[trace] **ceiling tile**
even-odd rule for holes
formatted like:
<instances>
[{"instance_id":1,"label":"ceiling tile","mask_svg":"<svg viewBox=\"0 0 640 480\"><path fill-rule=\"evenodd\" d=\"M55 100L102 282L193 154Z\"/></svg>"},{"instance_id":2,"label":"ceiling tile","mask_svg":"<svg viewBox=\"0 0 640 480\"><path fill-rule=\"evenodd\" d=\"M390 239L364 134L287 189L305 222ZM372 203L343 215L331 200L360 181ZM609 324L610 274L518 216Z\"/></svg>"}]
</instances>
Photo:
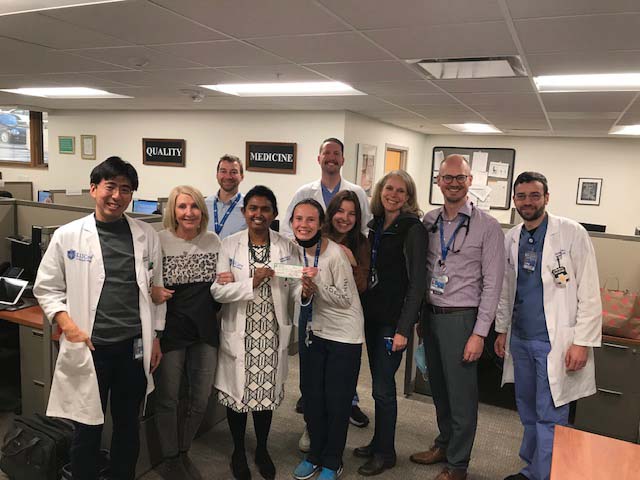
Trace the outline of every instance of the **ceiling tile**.
<instances>
[{"instance_id":1,"label":"ceiling tile","mask_svg":"<svg viewBox=\"0 0 640 480\"><path fill-rule=\"evenodd\" d=\"M438 80L433 80L434 83L445 90L450 93L533 93L533 87L529 78L483 78L479 79L460 79Z\"/></svg>"},{"instance_id":2,"label":"ceiling tile","mask_svg":"<svg viewBox=\"0 0 640 480\"><path fill-rule=\"evenodd\" d=\"M472 1L464 0L396 0L392 2L379 1L374 3L369 0L320 0L320 2L349 23L359 29L374 29L398 27L433 25L501 20L502 16L498 0L476 0Z\"/></svg>"},{"instance_id":3,"label":"ceiling tile","mask_svg":"<svg viewBox=\"0 0 640 480\"><path fill-rule=\"evenodd\" d=\"M445 94L403 94L399 95L386 95L379 97L394 104L405 106L438 105L458 105L459 103L453 98Z\"/></svg>"},{"instance_id":4,"label":"ceiling tile","mask_svg":"<svg viewBox=\"0 0 640 480\"><path fill-rule=\"evenodd\" d=\"M521 110L539 109L540 105L537 97L534 93L512 94L513 93L505 94L497 93L493 94L481 93L457 93L455 96L461 101L469 106L478 107L483 107L488 110L498 107L502 107L516 111Z\"/></svg>"},{"instance_id":5,"label":"ceiling tile","mask_svg":"<svg viewBox=\"0 0 640 480\"><path fill-rule=\"evenodd\" d=\"M126 41L107 35L36 13L25 13L16 15L0 16L0 31L3 36L39 45L57 49L76 48L89 48L128 45Z\"/></svg>"},{"instance_id":6,"label":"ceiling tile","mask_svg":"<svg viewBox=\"0 0 640 480\"><path fill-rule=\"evenodd\" d=\"M614 122L610 120L595 119L577 119L565 120L557 119L552 121L553 130L557 133L598 133L607 134Z\"/></svg>"},{"instance_id":7,"label":"ceiling tile","mask_svg":"<svg viewBox=\"0 0 640 480\"><path fill-rule=\"evenodd\" d=\"M426 116L437 116L455 114L468 114L473 116L477 115L466 107L462 105L434 105L430 106L415 106L410 108L410 110Z\"/></svg>"},{"instance_id":8,"label":"ceiling tile","mask_svg":"<svg viewBox=\"0 0 640 480\"><path fill-rule=\"evenodd\" d=\"M204 41L222 39L227 37L208 28L186 19L148 1L132 1L101 4L47 11L43 15L61 20L137 44L157 44Z\"/></svg>"},{"instance_id":9,"label":"ceiling tile","mask_svg":"<svg viewBox=\"0 0 640 480\"><path fill-rule=\"evenodd\" d=\"M391 95L410 94L433 93L439 93L440 91L428 81L420 80L422 81L396 82L369 82L365 81L352 83L352 86L357 89L366 93L374 95Z\"/></svg>"},{"instance_id":10,"label":"ceiling tile","mask_svg":"<svg viewBox=\"0 0 640 480\"><path fill-rule=\"evenodd\" d=\"M590 92L586 93L546 93L541 94L542 99L546 109L550 112L621 112L626 108L636 95L636 92Z\"/></svg>"},{"instance_id":11,"label":"ceiling tile","mask_svg":"<svg viewBox=\"0 0 640 480\"><path fill-rule=\"evenodd\" d=\"M238 82L240 77L215 69L178 69L178 70L144 71L97 72L91 75L95 77L109 80L136 87L147 87L173 85L194 85L220 83Z\"/></svg>"},{"instance_id":12,"label":"ceiling tile","mask_svg":"<svg viewBox=\"0 0 640 480\"><path fill-rule=\"evenodd\" d=\"M326 63L358 61L392 60L390 56L357 33L337 33L333 34L289 36L257 39L251 39L250 42L297 63Z\"/></svg>"},{"instance_id":13,"label":"ceiling tile","mask_svg":"<svg viewBox=\"0 0 640 480\"><path fill-rule=\"evenodd\" d=\"M407 81L418 80L421 76L395 61L389 61L387 62L340 63L326 64L308 64L310 68L336 80L347 82L373 82L396 81Z\"/></svg>"},{"instance_id":14,"label":"ceiling tile","mask_svg":"<svg viewBox=\"0 0 640 480\"><path fill-rule=\"evenodd\" d=\"M248 0L216 1L214 6L210 0L156 0L157 3L179 13L222 32L240 38L263 36L306 34L347 31L349 29L343 23L311 2L296 0L276 0L262 1Z\"/></svg>"},{"instance_id":15,"label":"ceiling tile","mask_svg":"<svg viewBox=\"0 0 640 480\"><path fill-rule=\"evenodd\" d=\"M638 72L640 63L640 50L632 51L586 52L543 54L535 54L527 55L529 65L534 76L588 73L629 73Z\"/></svg>"},{"instance_id":16,"label":"ceiling tile","mask_svg":"<svg viewBox=\"0 0 640 480\"><path fill-rule=\"evenodd\" d=\"M506 0L507 6L512 18L517 19L524 18L551 17L581 15L588 15L608 13L640 12L640 5L637 0L609 0L605 1L599 0L538 0L534 1L528 0Z\"/></svg>"},{"instance_id":17,"label":"ceiling tile","mask_svg":"<svg viewBox=\"0 0 640 480\"><path fill-rule=\"evenodd\" d=\"M315 81L321 81L326 80L326 78L300 66L292 64L284 64L282 65L250 66L244 67L228 67L223 70L239 77L245 81L256 82L275 82L279 81L286 82Z\"/></svg>"},{"instance_id":18,"label":"ceiling tile","mask_svg":"<svg viewBox=\"0 0 640 480\"><path fill-rule=\"evenodd\" d=\"M101 61L107 63L128 68L149 70L175 68L187 68L200 66L199 64L169 55L157 52L148 48L139 46L133 47L104 48L94 49L89 49L67 50L67 52L76 55ZM147 62L142 66L135 65L145 61Z\"/></svg>"},{"instance_id":19,"label":"ceiling tile","mask_svg":"<svg viewBox=\"0 0 640 480\"><path fill-rule=\"evenodd\" d=\"M274 65L283 63L283 59L265 52L259 49L235 40L227 40L225 41L203 42L184 44L158 45L152 47L154 50L190 60L205 65L212 67L216 67L262 65Z\"/></svg>"},{"instance_id":20,"label":"ceiling tile","mask_svg":"<svg viewBox=\"0 0 640 480\"><path fill-rule=\"evenodd\" d=\"M480 23L424 27L415 27L400 29L374 30L365 32L365 34L400 58L405 59L450 58L458 58L515 54L517 51L505 22L488 22Z\"/></svg>"},{"instance_id":21,"label":"ceiling tile","mask_svg":"<svg viewBox=\"0 0 640 480\"><path fill-rule=\"evenodd\" d=\"M515 27L524 49L527 54L561 52L601 52L611 50L629 50L640 49L640 13L633 14L595 15L572 17L566 17L546 19L520 20L515 22Z\"/></svg>"}]
</instances>

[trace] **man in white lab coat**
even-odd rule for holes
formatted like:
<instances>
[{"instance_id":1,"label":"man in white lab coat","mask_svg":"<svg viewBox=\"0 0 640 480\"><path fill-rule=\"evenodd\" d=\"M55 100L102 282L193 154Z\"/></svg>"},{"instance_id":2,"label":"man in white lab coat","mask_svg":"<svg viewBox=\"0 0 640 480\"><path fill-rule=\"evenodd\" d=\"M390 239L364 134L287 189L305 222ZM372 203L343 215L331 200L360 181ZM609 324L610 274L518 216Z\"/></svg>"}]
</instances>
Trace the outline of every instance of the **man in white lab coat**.
<instances>
[{"instance_id":1,"label":"man in white lab coat","mask_svg":"<svg viewBox=\"0 0 640 480\"><path fill-rule=\"evenodd\" d=\"M549 196L547 180L541 173L523 172L514 182L514 204L524 223L512 228L505 237L506 271L495 326L498 335L495 345L495 352L504 359L503 383L515 381L516 401L519 414L525 429L519 456L527 463L520 473L508 476L505 480L549 480L554 430L555 425L567 425L570 401L596 393L593 348L601 345L601 306L598 275L595 253L588 234L582 226L573 220L546 213Z\"/></svg>"},{"instance_id":2,"label":"man in white lab coat","mask_svg":"<svg viewBox=\"0 0 640 480\"><path fill-rule=\"evenodd\" d=\"M104 413L109 399L113 424L111 452L110 478L121 480L134 480L139 447L138 420L142 401L153 389L152 373L159 364L161 356L159 342L154 331L164 330L164 307L154 305L150 297L150 287L155 269L161 268L162 258L158 236L150 225L123 215L138 185L138 176L133 166L118 157L110 157L92 170L90 178L90 192L96 203L95 213L63 226L56 230L42 260L35 283L34 292L47 318L61 328L60 349L53 378L46 415L71 419L76 424L71 449L71 465L74 480L96 480L99 475L99 454Z\"/></svg>"}]
</instances>

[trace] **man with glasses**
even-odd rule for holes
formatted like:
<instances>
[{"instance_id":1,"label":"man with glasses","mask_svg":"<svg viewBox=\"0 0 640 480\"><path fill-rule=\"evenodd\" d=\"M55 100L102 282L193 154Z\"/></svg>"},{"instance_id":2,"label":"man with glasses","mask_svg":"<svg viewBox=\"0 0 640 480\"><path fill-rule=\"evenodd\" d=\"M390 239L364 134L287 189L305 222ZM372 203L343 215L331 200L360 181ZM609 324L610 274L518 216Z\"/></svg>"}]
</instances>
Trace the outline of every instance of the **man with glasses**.
<instances>
[{"instance_id":1,"label":"man with glasses","mask_svg":"<svg viewBox=\"0 0 640 480\"><path fill-rule=\"evenodd\" d=\"M504 275L504 236L497 220L471 203L467 196L472 180L469 164L462 155L450 155L440 164L437 182L444 196L444 206L426 214L423 220L429 235L427 262L429 287L421 327L426 349L426 357L433 400L436 408L439 434L430 450L414 454L410 458L414 463L424 464L447 463L435 480L465 480L476 430L478 402L477 361L483 352L484 342L494 319Z\"/></svg>"},{"instance_id":2,"label":"man with glasses","mask_svg":"<svg viewBox=\"0 0 640 480\"><path fill-rule=\"evenodd\" d=\"M95 213L60 227L56 230L40 264L34 288L34 293L47 318L61 329L60 348L53 377L47 411L48 416L67 418L74 421L75 427L70 453L73 480L96 480L105 473L98 471L102 429L106 407L109 401L113 427L110 455L110 479L133 480L139 449L139 418L142 401L154 388L152 375L162 356L156 332L164 330L165 306L154 306L150 296L151 282L155 275L161 275L162 257L158 235L150 225L123 215L138 185L138 176L133 166L118 157L110 157L92 170L90 178L90 194L96 201Z\"/></svg>"},{"instance_id":3,"label":"man with glasses","mask_svg":"<svg viewBox=\"0 0 640 480\"><path fill-rule=\"evenodd\" d=\"M209 223L207 229L216 233L222 239L232 234L247 228L245 219L241 211L243 200L243 196L239 191L239 185L242 181L244 177L242 163L238 157L230 154L225 154L220 159L217 166L216 178L220 187L217 193L206 198L205 201L209 214Z\"/></svg>"},{"instance_id":4,"label":"man with glasses","mask_svg":"<svg viewBox=\"0 0 640 480\"><path fill-rule=\"evenodd\" d=\"M514 204L524 222L507 232L505 244L507 266L494 329L499 333L494 346L497 355L504 358L503 383L515 381L516 404L525 430L519 456L527 463L520 473L508 476L505 480L549 480L555 425L568 425L569 402L596 393L593 348L601 345L601 306L596 258L588 233L578 222L546 213L549 196L547 180L541 173L523 172L514 182Z\"/></svg>"}]
</instances>

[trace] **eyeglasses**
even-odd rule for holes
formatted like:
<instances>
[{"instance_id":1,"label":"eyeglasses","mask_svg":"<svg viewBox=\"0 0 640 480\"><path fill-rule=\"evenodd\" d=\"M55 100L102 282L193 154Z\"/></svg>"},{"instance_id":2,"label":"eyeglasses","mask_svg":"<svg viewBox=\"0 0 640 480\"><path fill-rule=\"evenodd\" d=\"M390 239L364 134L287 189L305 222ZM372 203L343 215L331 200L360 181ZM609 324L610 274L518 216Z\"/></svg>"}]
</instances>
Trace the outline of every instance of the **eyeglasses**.
<instances>
[{"instance_id":1,"label":"eyeglasses","mask_svg":"<svg viewBox=\"0 0 640 480\"><path fill-rule=\"evenodd\" d=\"M131 187L127 185L118 185L114 183L105 183L101 186L103 186L104 190L110 194L114 194L117 190L121 195L126 196L130 195L134 192Z\"/></svg>"},{"instance_id":2,"label":"eyeglasses","mask_svg":"<svg viewBox=\"0 0 640 480\"><path fill-rule=\"evenodd\" d=\"M516 193L514 196L515 200L519 201L523 201L529 198L530 200L535 202L541 200L543 196L544 195L538 192L533 192L528 194L522 193Z\"/></svg>"},{"instance_id":3,"label":"eyeglasses","mask_svg":"<svg viewBox=\"0 0 640 480\"><path fill-rule=\"evenodd\" d=\"M460 174L462 175L455 175L457 176L449 175L444 175L440 177L446 184L450 184L452 183L454 179L459 183L463 183L467 180L468 176L469 175L464 175Z\"/></svg>"}]
</instances>

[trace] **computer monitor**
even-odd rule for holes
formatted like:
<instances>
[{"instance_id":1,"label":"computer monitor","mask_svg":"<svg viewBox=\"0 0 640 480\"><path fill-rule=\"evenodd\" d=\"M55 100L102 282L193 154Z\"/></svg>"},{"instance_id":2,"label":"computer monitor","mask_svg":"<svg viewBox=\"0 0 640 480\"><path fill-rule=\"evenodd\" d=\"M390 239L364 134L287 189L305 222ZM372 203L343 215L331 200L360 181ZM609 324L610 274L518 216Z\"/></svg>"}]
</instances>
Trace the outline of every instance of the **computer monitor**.
<instances>
[{"instance_id":1,"label":"computer monitor","mask_svg":"<svg viewBox=\"0 0 640 480\"><path fill-rule=\"evenodd\" d=\"M12 267L19 267L24 269L23 278L29 281L34 281L40 264L42 253L40 247L42 240L42 231L40 226L32 226L32 238L23 238L9 237L11 244L11 263Z\"/></svg>"},{"instance_id":2,"label":"computer monitor","mask_svg":"<svg viewBox=\"0 0 640 480\"><path fill-rule=\"evenodd\" d=\"M156 200L152 200L134 199L133 202L133 212L136 213L153 214L158 208L158 203Z\"/></svg>"},{"instance_id":3,"label":"computer monitor","mask_svg":"<svg viewBox=\"0 0 640 480\"><path fill-rule=\"evenodd\" d=\"M51 196L51 192L47 190L39 190L38 193L38 200L36 200L40 203L52 203Z\"/></svg>"}]
</instances>

